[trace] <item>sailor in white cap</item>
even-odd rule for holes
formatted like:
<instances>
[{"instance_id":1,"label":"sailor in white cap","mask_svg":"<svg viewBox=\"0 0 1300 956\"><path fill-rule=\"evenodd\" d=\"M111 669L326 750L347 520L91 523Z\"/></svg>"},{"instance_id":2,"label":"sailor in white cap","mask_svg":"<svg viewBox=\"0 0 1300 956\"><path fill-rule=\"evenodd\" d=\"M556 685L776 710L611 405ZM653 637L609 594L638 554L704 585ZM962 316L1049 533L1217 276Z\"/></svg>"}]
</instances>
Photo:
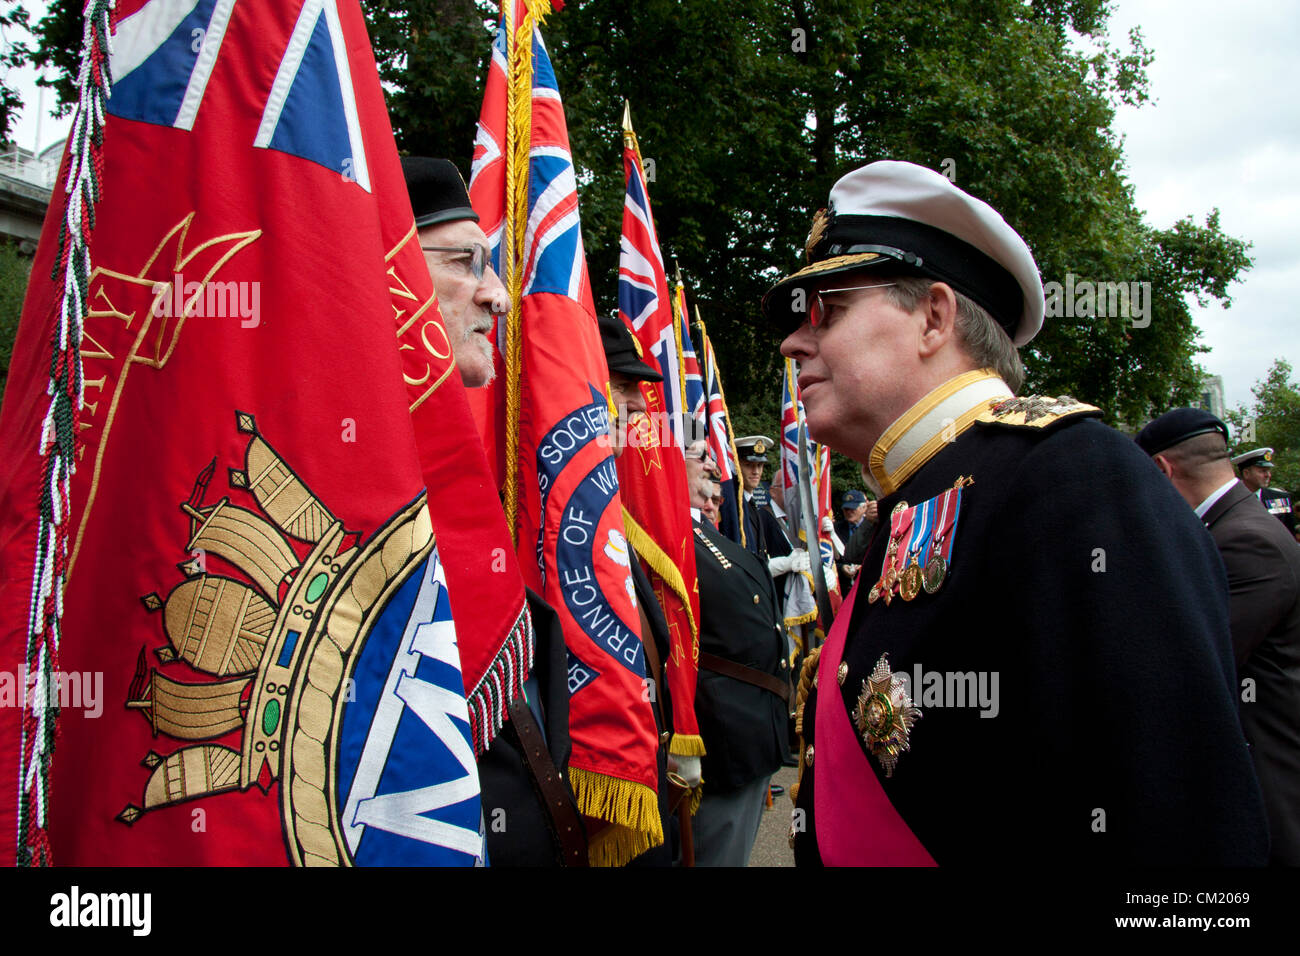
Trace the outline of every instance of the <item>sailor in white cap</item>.
<instances>
[{"instance_id":1,"label":"sailor in white cap","mask_svg":"<svg viewBox=\"0 0 1300 956\"><path fill-rule=\"evenodd\" d=\"M1272 479L1274 449L1270 447L1260 447L1235 456L1230 460L1239 470L1242 482L1264 505L1267 510L1281 521L1294 536L1296 529L1296 520L1292 510L1291 497L1285 491L1269 487Z\"/></svg>"},{"instance_id":2,"label":"sailor in white cap","mask_svg":"<svg viewBox=\"0 0 1300 956\"><path fill-rule=\"evenodd\" d=\"M812 225L806 266L778 283L763 299L764 312L785 337L780 351L796 361L811 436L862 463L864 478L878 495L881 525L819 658L801 677L801 777L791 835L798 863L962 865L1088 862L1255 864L1266 860L1268 841L1260 794L1237 717L1224 573L1209 535L1136 444L1097 421L1098 410L1067 397L1014 397L1024 375L1017 351L1042 327L1045 300L1037 268L1027 244L996 211L934 172L908 163L876 162L843 176Z\"/></svg>"}]
</instances>

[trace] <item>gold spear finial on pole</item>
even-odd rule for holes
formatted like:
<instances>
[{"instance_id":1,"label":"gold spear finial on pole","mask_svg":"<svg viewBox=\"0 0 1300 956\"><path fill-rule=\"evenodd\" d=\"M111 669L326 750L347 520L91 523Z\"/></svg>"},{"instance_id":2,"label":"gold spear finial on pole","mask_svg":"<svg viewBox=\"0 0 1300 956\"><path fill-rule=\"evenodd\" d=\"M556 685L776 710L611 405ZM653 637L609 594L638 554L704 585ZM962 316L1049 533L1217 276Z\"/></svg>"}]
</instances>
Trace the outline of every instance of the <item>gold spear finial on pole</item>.
<instances>
[{"instance_id":1,"label":"gold spear finial on pole","mask_svg":"<svg viewBox=\"0 0 1300 956\"><path fill-rule=\"evenodd\" d=\"M626 147L633 148L640 160L640 154L639 145L632 124L630 109L630 101L625 98L622 124L624 141Z\"/></svg>"}]
</instances>

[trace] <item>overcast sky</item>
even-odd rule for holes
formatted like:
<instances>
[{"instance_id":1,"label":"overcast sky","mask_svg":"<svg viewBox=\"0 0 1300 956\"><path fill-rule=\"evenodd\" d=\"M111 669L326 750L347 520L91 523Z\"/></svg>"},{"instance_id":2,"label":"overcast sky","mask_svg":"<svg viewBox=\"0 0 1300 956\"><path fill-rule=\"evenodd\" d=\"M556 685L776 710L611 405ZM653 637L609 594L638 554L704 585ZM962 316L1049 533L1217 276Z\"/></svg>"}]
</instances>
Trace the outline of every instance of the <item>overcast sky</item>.
<instances>
[{"instance_id":1,"label":"overcast sky","mask_svg":"<svg viewBox=\"0 0 1300 956\"><path fill-rule=\"evenodd\" d=\"M1217 206L1225 233L1253 242L1254 267L1231 289L1232 307L1192 308L1203 342L1213 350L1199 359L1208 371L1222 376L1228 407L1252 400L1250 389L1280 356L1300 370L1300 314L1287 289L1300 288L1300 185L1300 111L1295 90L1300 86L1300 3L1241 0L1228 4L1198 0L1120 0L1111 21L1112 37L1123 40L1132 26L1139 26L1156 59L1148 71L1153 101L1140 109L1123 108L1117 119L1138 204L1151 225L1164 229L1190 213L1199 224Z\"/></svg>"},{"instance_id":2,"label":"overcast sky","mask_svg":"<svg viewBox=\"0 0 1300 956\"><path fill-rule=\"evenodd\" d=\"M1251 400L1251 386L1266 374L1275 357L1284 357L1300 370L1300 317L1287 289L1300 288L1300 104L1300 1L1237 0L1229 5L1208 0L1119 0L1111 21L1112 38L1126 44L1128 29L1137 24L1156 59L1148 71L1153 102L1139 109L1123 108L1117 119L1138 204L1153 227L1166 228L1188 214L1201 224L1214 206L1221 210L1221 226L1228 234L1251 241L1255 265L1242 282L1231 287L1232 307L1193 307L1195 318L1211 351L1200 358L1209 372L1222 375L1228 407ZM18 143L30 147L36 143L37 100L30 71L11 71L8 82L21 85L27 104L14 132ZM69 120L42 120L40 142L45 146L68 132Z\"/></svg>"}]
</instances>

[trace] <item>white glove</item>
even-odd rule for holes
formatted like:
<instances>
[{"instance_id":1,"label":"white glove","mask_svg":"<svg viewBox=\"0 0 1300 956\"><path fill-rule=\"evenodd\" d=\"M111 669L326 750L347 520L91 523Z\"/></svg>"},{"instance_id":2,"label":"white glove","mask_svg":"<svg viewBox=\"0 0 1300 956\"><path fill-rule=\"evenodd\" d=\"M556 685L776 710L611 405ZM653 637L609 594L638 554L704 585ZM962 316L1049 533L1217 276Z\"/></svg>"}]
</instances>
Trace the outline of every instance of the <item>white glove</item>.
<instances>
[{"instance_id":1,"label":"white glove","mask_svg":"<svg viewBox=\"0 0 1300 956\"><path fill-rule=\"evenodd\" d=\"M821 529L822 533L829 535L834 533L834 525L830 516L826 516L822 518Z\"/></svg>"},{"instance_id":2,"label":"white glove","mask_svg":"<svg viewBox=\"0 0 1300 956\"><path fill-rule=\"evenodd\" d=\"M791 568L792 555L786 555L777 557L770 557L768 564L769 572L773 578L778 577L789 572Z\"/></svg>"},{"instance_id":3,"label":"white glove","mask_svg":"<svg viewBox=\"0 0 1300 956\"><path fill-rule=\"evenodd\" d=\"M670 759L676 763L675 773L680 776L689 788L694 789L701 785L702 765L701 758L697 756L686 756L673 754Z\"/></svg>"},{"instance_id":4,"label":"white glove","mask_svg":"<svg viewBox=\"0 0 1300 956\"><path fill-rule=\"evenodd\" d=\"M809 553L805 550L800 549L792 552L790 556L791 560L790 570L796 572L806 572L810 571L810 562Z\"/></svg>"}]
</instances>

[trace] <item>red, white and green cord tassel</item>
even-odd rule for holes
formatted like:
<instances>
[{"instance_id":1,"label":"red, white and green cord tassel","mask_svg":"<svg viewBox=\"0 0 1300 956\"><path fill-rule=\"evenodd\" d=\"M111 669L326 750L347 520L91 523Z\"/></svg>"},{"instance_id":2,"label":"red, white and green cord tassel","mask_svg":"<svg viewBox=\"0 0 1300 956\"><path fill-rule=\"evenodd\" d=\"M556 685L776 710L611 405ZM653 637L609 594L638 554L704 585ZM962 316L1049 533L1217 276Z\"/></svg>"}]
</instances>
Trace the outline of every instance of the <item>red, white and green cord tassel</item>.
<instances>
[{"instance_id":1,"label":"red, white and green cord tassel","mask_svg":"<svg viewBox=\"0 0 1300 956\"><path fill-rule=\"evenodd\" d=\"M64 216L59 236L60 249L50 280L63 283L59 317L51 339L50 404L42 428L38 450L44 461L38 509L38 525L25 662L25 693L19 757L19 790L16 858L19 865L50 865L51 859L47 827L49 779L58 715L56 673L67 568L71 477L75 469L77 424L83 403L81 346L90 272L89 241L101 184L103 132L110 90L110 22L115 0L89 0L84 10L83 53L79 78L80 100L68 144Z\"/></svg>"}]
</instances>

